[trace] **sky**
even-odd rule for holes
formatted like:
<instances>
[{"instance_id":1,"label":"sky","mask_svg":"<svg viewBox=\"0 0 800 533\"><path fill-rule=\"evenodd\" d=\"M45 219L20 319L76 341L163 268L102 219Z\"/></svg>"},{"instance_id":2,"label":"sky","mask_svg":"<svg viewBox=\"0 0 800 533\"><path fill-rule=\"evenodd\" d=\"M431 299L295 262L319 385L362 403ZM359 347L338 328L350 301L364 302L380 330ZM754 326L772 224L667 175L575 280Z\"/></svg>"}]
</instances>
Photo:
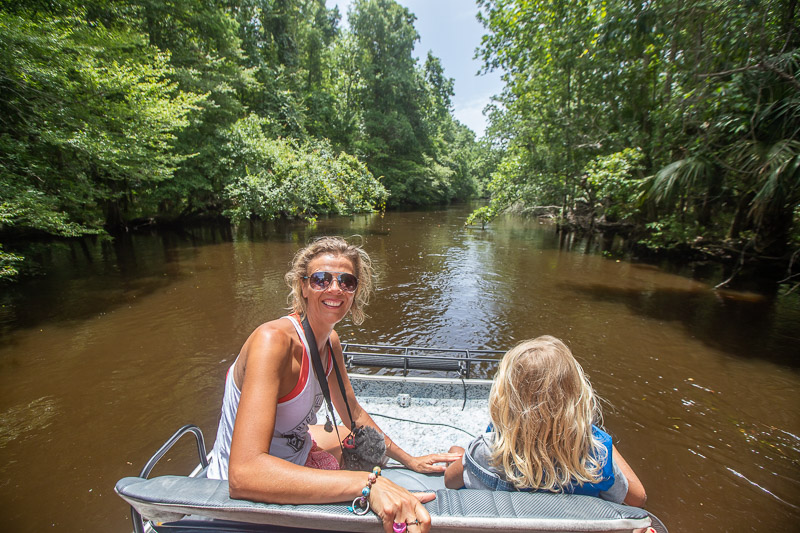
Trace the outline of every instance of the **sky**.
<instances>
[{"instance_id":1,"label":"sky","mask_svg":"<svg viewBox=\"0 0 800 533\"><path fill-rule=\"evenodd\" d=\"M483 136L486 126L486 118L482 113L483 108L490 103L491 97L500 93L503 85L499 71L477 76L482 62L473 58L485 29L476 18L477 8L474 0L396 0L416 15L415 27L420 37L413 54L423 62L429 50L440 59L446 76L454 79L454 91L453 104L455 117L475 132L477 137ZM326 5L330 8L337 4L342 15L342 27L347 27L347 10L351 0L326 0Z\"/></svg>"}]
</instances>

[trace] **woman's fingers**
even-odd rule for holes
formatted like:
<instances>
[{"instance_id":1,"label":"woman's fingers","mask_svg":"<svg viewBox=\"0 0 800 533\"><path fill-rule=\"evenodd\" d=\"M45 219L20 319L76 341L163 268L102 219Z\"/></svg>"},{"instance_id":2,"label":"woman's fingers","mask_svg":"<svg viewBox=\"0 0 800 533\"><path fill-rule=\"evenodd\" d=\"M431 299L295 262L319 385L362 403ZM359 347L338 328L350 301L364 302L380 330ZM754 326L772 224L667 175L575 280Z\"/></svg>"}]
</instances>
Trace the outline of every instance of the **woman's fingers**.
<instances>
[{"instance_id":1,"label":"woman's fingers","mask_svg":"<svg viewBox=\"0 0 800 533\"><path fill-rule=\"evenodd\" d=\"M431 473L444 472L449 464L462 458L462 454L456 453L445 453L441 454L432 454L415 458L416 460L412 469L421 473ZM444 464L437 464L439 463L446 463Z\"/></svg>"},{"instance_id":2,"label":"woman's fingers","mask_svg":"<svg viewBox=\"0 0 800 533\"><path fill-rule=\"evenodd\" d=\"M408 533L428 533L431 528L431 519L429 514L422 504L418 503L414 510L414 518L407 517L403 521L399 517L405 515L401 513L397 513L392 523L392 532L397 533L401 532Z\"/></svg>"},{"instance_id":3,"label":"woman's fingers","mask_svg":"<svg viewBox=\"0 0 800 533\"><path fill-rule=\"evenodd\" d=\"M393 525L400 509L395 506L395 502L391 501L387 495L382 494L376 495L373 487L372 509L381 519L385 533L393 533Z\"/></svg>"},{"instance_id":4,"label":"woman's fingers","mask_svg":"<svg viewBox=\"0 0 800 533\"><path fill-rule=\"evenodd\" d=\"M449 463L462 458L463 453L444 453L440 454L432 454L428 456L435 462L437 463L441 462L445 462Z\"/></svg>"},{"instance_id":5,"label":"woman's fingers","mask_svg":"<svg viewBox=\"0 0 800 533\"><path fill-rule=\"evenodd\" d=\"M429 492L416 492L411 494L417 498L420 503L426 503L432 501L436 497L435 493ZM424 507L421 508L425 509ZM426 512L427 514L427 509Z\"/></svg>"},{"instance_id":6,"label":"woman's fingers","mask_svg":"<svg viewBox=\"0 0 800 533\"><path fill-rule=\"evenodd\" d=\"M383 478L379 478L378 482L373 486L370 499L373 511L381 518L385 533L398 533L395 529L399 530L404 528L401 524L405 525L405 530L411 533L423 532L427 533L430 529L430 515L422 504L435 498L435 493L411 493L405 489Z\"/></svg>"},{"instance_id":7,"label":"woman's fingers","mask_svg":"<svg viewBox=\"0 0 800 533\"><path fill-rule=\"evenodd\" d=\"M426 500L420 499L415 508L415 520L420 520L418 525L419 529L422 533L428 533L431 528L431 519L430 515L427 510L421 503L432 500L436 495L429 493L425 493L426 496L430 494L431 498Z\"/></svg>"}]
</instances>

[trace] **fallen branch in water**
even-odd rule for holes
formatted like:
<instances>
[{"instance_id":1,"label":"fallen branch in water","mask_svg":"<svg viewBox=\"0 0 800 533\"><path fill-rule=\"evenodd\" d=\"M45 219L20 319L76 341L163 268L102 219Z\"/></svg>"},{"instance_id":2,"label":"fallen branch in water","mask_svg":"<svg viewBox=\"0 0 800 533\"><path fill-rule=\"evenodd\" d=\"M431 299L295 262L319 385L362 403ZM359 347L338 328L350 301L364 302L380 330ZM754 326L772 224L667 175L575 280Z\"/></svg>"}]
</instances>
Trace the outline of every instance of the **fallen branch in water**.
<instances>
[{"instance_id":1,"label":"fallen branch in water","mask_svg":"<svg viewBox=\"0 0 800 533\"><path fill-rule=\"evenodd\" d=\"M730 277L724 281L718 284L714 287L714 291L718 289L725 286L733 280L736 275L740 272L744 264L744 260L747 248L754 242L751 240L749 240L742 249L739 258L735 267Z\"/></svg>"}]
</instances>

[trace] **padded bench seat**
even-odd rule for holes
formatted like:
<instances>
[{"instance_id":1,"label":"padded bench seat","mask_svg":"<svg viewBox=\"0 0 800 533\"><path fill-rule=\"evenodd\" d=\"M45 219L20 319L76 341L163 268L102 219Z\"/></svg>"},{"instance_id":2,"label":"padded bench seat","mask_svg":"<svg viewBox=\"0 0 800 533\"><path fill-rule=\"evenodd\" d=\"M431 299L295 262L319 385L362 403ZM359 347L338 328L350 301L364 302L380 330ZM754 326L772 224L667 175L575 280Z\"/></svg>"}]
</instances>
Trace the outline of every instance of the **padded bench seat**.
<instances>
[{"instance_id":1,"label":"padded bench seat","mask_svg":"<svg viewBox=\"0 0 800 533\"><path fill-rule=\"evenodd\" d=\"M432 531L457 533L510 531L543 532L589 531L626 532L651 525L650 515L643 509L615 504L594 497L530 492L498 492L465 489L453 490L444 488L443 476L427 476L399 468L388 468L383 470L386 477L413 491L435 491L436 499L424 505L432 516ZM162 476L149 479L128 476L117 483L115 491L144 517L155 522L174 522L188 516L208 525L207 519L221 520L219 530L237 531L226 527L238 523L270 525L309 531L382 532L380 520L372 512L360 517L348 512L344 503L333 504L281 505L230 499L227 481L177 476ZM242 525L241 531L259 531L251 526ZM278 531L275 527L264 531ZM661 524L655 519L653 526ZM667 531L660 526L657 531Z\"/></svg>"}]
</instances>

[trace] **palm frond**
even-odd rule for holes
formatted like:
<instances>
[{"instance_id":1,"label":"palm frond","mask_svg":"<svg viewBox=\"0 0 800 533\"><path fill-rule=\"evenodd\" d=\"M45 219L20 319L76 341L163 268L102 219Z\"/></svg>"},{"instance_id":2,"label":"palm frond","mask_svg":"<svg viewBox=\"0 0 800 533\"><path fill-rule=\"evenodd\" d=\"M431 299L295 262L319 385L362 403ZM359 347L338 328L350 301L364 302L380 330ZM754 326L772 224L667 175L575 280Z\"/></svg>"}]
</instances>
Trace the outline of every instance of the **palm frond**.
<instances>
[{"instance_id":1,"label":"palm frond","mask_svg":"<svg viewBox=\"0 0 800 533\"><path fill-rule=\"evenodd\" d=\"M691 191L698 188L705 188L714 171L714 165L707 159L701 156L692 156L675 161L664 167L654 175L645 180L642 196L642 200L649 200L659 204L674 202L683 192Z\"/></svg>"},{"instance_id":2,"label":"palm frond","mask_svg":"<svg viewBox=\"0 0 800 533\"><path fill-rule=\"evenodd\" d=\"M781 132L785 138L795 138L800 137L800 95L777 100L761 111L758 119L760 123L780 126Z\"/></svg>"},{"instance_id":3,"label":"palm frond","mask_svg":"<svg viewBox=\"0 0 800 533\"><path fill-rule=\"evenodd\" d=\"M773 144L767 152L758 175L758 188L751 207L751 215L758 219L772 208L794 203L800 202L800 141L792 139L784 139Z\"/></svg>"}]
</instances>

